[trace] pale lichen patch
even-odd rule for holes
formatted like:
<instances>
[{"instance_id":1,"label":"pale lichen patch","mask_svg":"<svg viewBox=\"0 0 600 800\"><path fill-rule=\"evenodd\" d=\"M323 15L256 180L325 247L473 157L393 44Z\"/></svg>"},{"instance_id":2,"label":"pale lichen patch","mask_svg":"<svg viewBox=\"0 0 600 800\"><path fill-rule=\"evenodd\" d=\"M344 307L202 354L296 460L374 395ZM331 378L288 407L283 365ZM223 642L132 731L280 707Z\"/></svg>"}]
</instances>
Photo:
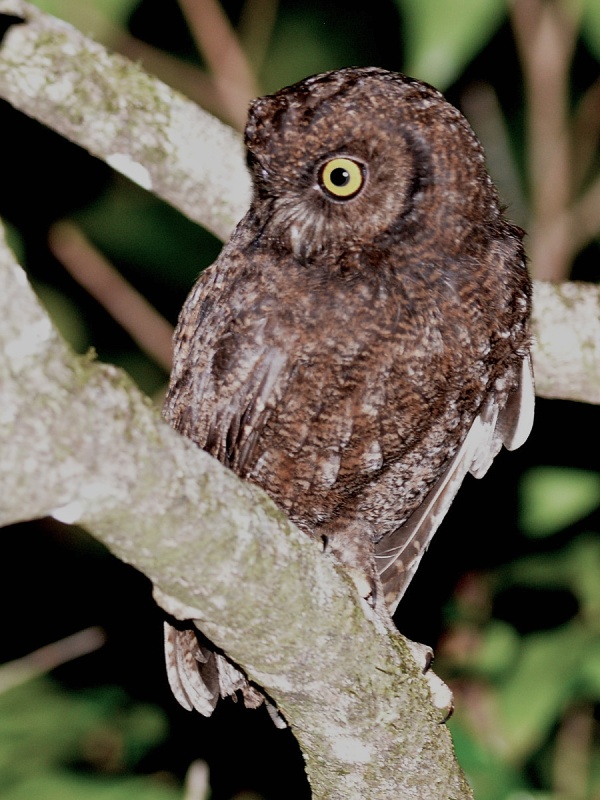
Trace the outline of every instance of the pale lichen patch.
<instances>
[{"instance_id":1,"label":"pale lichen patch","mask_svg":"<svg viewBox=\"0 0 600 800\"><path fill-rule=\"evenodd\" d=\"M148 169L134 159L130 155L123 153L114 153L106 157L106 162L114 169L124 175L143 188L147 190L151 190L153 185L152 178Z\"/></svg>"},{"instance_id":2,"label":"pale lichen patch","mask_svg":"<svg viewBox=\"0 0 600 800\"><path fill-rule=\"evenodd\" d=\"M42 317L25 328L21 332L15 339L7 343L4 351L6 356L12 361L18 364L22 360L37 354L45 347L48 341L53 335L52 325L48 317Z\"/></svg>"}]
</instances>

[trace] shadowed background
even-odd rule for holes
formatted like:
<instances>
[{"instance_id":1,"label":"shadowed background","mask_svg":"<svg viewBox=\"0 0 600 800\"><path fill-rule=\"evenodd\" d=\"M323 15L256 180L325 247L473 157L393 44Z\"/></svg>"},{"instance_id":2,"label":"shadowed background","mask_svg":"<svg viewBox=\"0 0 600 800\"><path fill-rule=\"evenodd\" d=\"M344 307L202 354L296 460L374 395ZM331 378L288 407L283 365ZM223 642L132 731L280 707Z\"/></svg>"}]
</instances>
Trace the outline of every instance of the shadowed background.
<instances>
[{"instance_id":1,"label":"shadowed background","mask_svg":"<svg viewBox=\"0 0 600 800\"><path fill-rule=\"evenodd\" d=\"M598 281L600 219L598 142L600 137L600 8L594 0L575 6L558 0L516 0L509 12L503 0L448 3L441 0L377 0L351 11L346 4L256 0L245 2L97 0L83 4L70 0L36 3L134 60L241 130L249 99L325 69L371 64L405 72L436 84L467 116L486 147L489 166L511 218L531 233L526 243L536 278ZM558 401L539 401L534 432L522 450L499 456L484 481L466 480L395 617L402 632L437 649L436 669L454 688L457 709L450 723L459 757L479 800L513 800L600 797L600 577L598 415L596 407ZM300 756L290 731L276 731L265 713L224 701L210 720L183 711L169 693L162 655L162 620L145 579L115 559L82 531L47 520L5 530L0 589L4 609L0 677L0 796L4 798L184 798L183 782L193 761L207 762L213 800L310 797ZM10 240L60 329L80 353L93 346L101 359L123 366L159 405L167 382L170 328L196 275L216 257L221 243L179 214L44 127L0 103L3 158L0 185L0 215L9 225ZM74 649L89 654L76 658L63 638L93 626ZM186 797L204 798L204 790L188 788ZM34 652L56 641L53 651Z\"/></svg>"}]
</instances>

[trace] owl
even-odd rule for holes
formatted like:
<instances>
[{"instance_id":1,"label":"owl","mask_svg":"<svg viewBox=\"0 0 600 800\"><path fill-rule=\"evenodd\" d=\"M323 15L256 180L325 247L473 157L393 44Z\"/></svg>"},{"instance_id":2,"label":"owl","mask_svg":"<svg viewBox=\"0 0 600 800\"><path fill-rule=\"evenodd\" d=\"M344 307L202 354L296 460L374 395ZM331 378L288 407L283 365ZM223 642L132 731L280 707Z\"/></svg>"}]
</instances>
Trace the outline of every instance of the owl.
<instances>
[{"instance_id":1,"label":"owl","mask_svg":"<svg viewBox=\"0 0 600 800\"><path fill-rule=\"evenodd\" d=\"M254 183L252 205L213 265L203 272L184 305L175 334L174 364L163 414L172 426L243 478L265 490L288 517L349 569L374 606L393 614L466 473L482 477L502 445L512 451L526 440L532 424L534 399L528 326L531 290L522 243L523 231L505 219L479 143L464 117L431 86L406 76L377 68L349 68L313 76L252 103L245 133L248 166ZM210 715L219 697L241 689L247 706L259 705L263 696L223 654L215 654L191 627L166 625L165 641L170 685L182 705Z\"/></svg>"}]
</instances>

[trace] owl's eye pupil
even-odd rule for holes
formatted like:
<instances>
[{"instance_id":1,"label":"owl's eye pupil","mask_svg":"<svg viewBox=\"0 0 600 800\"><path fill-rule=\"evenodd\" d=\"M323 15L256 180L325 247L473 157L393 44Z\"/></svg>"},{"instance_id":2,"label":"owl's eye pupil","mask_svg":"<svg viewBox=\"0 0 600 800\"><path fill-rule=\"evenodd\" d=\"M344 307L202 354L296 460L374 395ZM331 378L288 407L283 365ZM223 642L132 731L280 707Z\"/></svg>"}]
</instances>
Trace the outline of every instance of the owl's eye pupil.
<instances>
[{"instance_id":1,"label":"owl's eye pupil","mask_svg":"<svg viewBox=\"0 0 600 800\"><path fill-rule=\"evenodd\" d=\"M336 157L324 163L319 172L319 184L324 193L332 199L345 201L355 197L363 188L365 181L365 167L360 163L352 159L344 157Z\"/></svg>"},{"instance_id":2,"label":"owl's eye pupil","mask_svg":"<svg viewBox=\"0 0 600 800\"><path fill-rule=\"evenodd\" d=\"M347 185L350 179L349 172L345 169L338 167L331 172L330 177L331 182L336 186L341 187Z\"/></svg>"}]
</instances>

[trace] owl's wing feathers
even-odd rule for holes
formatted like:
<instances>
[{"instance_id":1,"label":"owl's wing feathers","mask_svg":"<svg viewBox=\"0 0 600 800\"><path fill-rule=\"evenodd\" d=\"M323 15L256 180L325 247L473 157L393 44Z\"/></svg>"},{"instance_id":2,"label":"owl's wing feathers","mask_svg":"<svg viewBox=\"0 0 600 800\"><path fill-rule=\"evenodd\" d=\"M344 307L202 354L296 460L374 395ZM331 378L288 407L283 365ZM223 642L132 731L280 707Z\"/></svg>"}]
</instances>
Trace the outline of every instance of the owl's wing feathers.
<instances>
[{"instance_id":1,"label":"owl's wing feathers","mask_svg":"<svg viewBox=\"0 0 600 800\"><path fill-rule=\"evenodd\" d=\"M221 285L217 265L228 261L225 255L218 262L207 270L197 284L184 309L185 329L178 329L176 337L175 369L163 411L165 417L171 425L239 474L244 474L244 469L253 458L254 448L272 411L294 372L285 348L273 342L265 331L269 315L258 308L248 308L236 314L237 298L232 299ZM220 293L219 303L213 298Z\"/></svg>"},{"instance_id":2,"label":"owl's wing feathers","mask_svg":"<svg viewBox=\"0 0 600 800\"><path fill-rule=\"evenodd\" d=\"M223 655L215 652L200 643L195 627L177 628L165 621L164 626L165 653L168 679L172 692L180 704L187 710L195 710L207 717L211 715L219 698L233 696L240 689L246 708L258 708L265 700L264 696L251 684L241 670Z\"/></svg>"},{"instance_id":3,"label":"owl's wing feathers","mask_svg":"<svg viewBox=\"0 0 600 800\"><path fill-rule=\"evenodd\" d=\"M279 347L264 345L254 350L252 357L247 360L248 370L239 372L236 392L231 393L211 392L212 402L207 410L211 415L206 422L206 449L243 476L247 466L255 459L255 447L263 432L264 427L290 375L287 356Z\"/></svg>"},{"instance_id":4,"label":"owl's wing feathers","mask_svg":"<svg viewBox=\"0 0 600 800\"><path fill-rule=\"evenodd\" d=\"M205 716L211 715L219 697L219 686L217 672L214 661L214 654L201 646L193 628L179 629L165 621L164 626L164 639L167 674L171 689L178 702L187 710L195 709Z\"/></svg>"},{"instance_id":5,"label":"owl's wing feathers","mask_svg":"<svg viewBox=\"0 0 600 800\"><path fill-rule=\"evenodd\" d=\"M503 444L510 450L518 448L525 440L531 429L533 421L534 391L530 356L526 355L523 359L519 384L502 409L493 400L489 402L473 422L465 439L448 466L419 507L402 526L392 533L384 537L376 547L376 563L388 609L393 613L410 583L433 536L448 510L467 472L479 478L484 475Z\"/></svg>"},{"instance_id":6,"label":"owl's wing feathers","mask_svg":"<svg viewBox=\"0 0 600 800\"><path fill-rule=\"evenodd\" d=\"M516 389L508 398L506 405L500 412L498 420L498 428L501 433L504 446L511 451L517 449L526 441L533 426L534 416L535 395L533 371L530 352L522 359L520 380Z\"/></svg>"}]
</instances>

